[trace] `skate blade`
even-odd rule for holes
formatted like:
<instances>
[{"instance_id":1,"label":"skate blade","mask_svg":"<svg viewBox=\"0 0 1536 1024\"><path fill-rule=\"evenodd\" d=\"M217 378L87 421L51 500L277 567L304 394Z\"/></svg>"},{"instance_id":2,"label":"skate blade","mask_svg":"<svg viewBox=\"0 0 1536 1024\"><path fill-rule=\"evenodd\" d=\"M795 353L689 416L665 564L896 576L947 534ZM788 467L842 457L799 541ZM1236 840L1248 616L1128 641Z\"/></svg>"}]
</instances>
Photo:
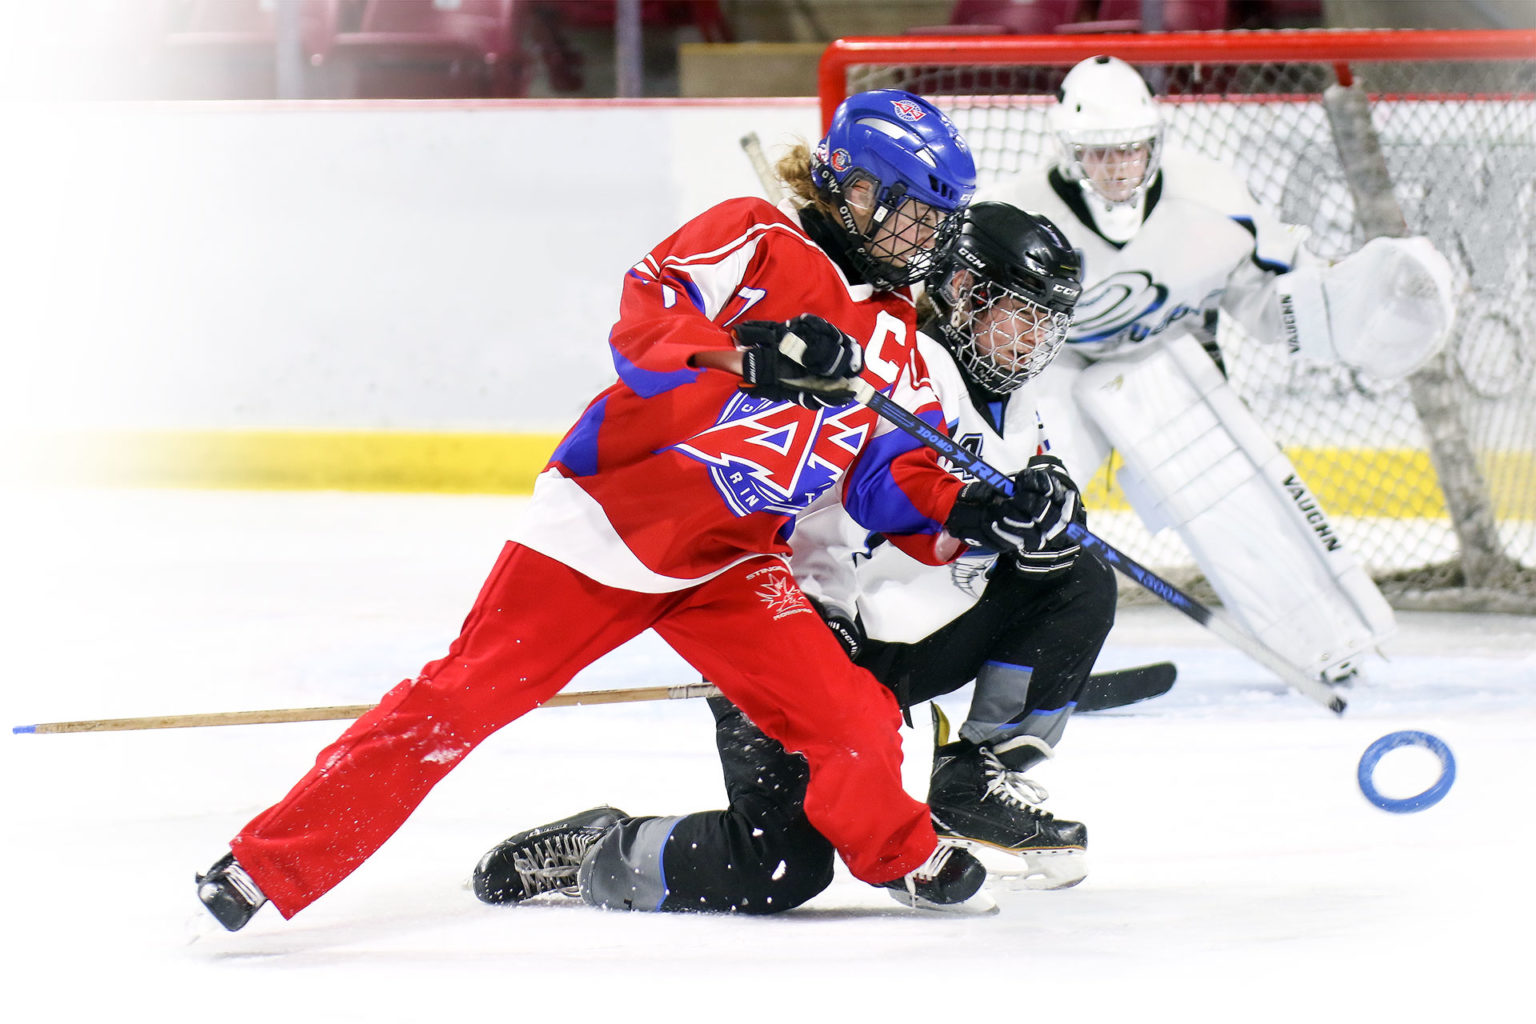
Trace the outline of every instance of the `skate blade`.
<instances>
[{"instance_id":1,"label":"skate blade","mask_svg":"<svg viewBox=\"0 0 1536 1024\"><path fill-rule=\"evenodd\" d=\"M998 914L1000 909L996 901L989 893L989 886L985 885L966 900L959 903L945 904L935 903L910 894L891 891L891 896L897 903L914 910L961 916L988 916Z\"/></svg>"},{"instance_id":2,"label":"skate blade","mask_svg":"<svg viewBox=\"0 0 1536 1024\"><path fill-rule=\"evenodd\" d=\"M971 849L987 870L988 876L985 888L998 893L1013 893L1027 891L1048 891L1069 888L1080 884L1086 877L1088 868L1086 854L1079 850L1067 850L1021 853L1007 852L991 846L977 845Z\"/></svg>"}]
</instances>

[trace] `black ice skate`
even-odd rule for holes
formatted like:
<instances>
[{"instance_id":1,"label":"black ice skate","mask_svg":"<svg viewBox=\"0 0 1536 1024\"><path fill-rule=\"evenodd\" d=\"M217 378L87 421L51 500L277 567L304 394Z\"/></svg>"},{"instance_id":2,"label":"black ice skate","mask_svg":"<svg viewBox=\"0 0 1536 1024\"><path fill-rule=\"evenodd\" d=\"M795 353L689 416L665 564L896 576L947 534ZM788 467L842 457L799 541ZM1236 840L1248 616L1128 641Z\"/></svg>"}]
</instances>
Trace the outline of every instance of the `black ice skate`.
<instances>
[{"instance_id":1,"label":"black ice skate","mask_svg":"<svg viewBox=\"0 0 1536 1024\"><path fill-rule=\"evenodd\" d=\"M882 884L898 902L916 909L952 911L964 908L973 912L990 910L994 904L983 894L977 896L987 878L986 869L972 854L961 846L941 836L933 854L920 866L904 876Z\"/></svg>"},{"instance_id":2,"label":"black ice skate","mask_svg":"<svg viewBox=\"0 0 1536 1024\"><path fill-rule=\"evenodd\" d=\"M237 931L244 927L259 908L267 902L267 898L241 866L236 862L232 853L226 853L204 874L196 874L197 896L215 919L228 931Z\"/></svg>"},{"instance_id":3,"label":"black ice skate","mask_svg":"<svg viewBox=\"0 0 1536 1024\"><path fill-rule=\"evenodd\" d=\"M517 903L537 895L557 890L576 896L578 868L587 851L613 827L629 816L613 807L601 806L512 836L487 852L473 870L472 889L481 901L491 904Z\"/></svg>"},{"instance_id":4,"label":"black ice skate","mask_svg":"<svg viewBox=\"0 0 1536 1024\"><path fill-rule=\"evenodd\" d=\"M938 834L973 846L1000 851L1024 862L995 870L995 887L1013 889L1059 889L1078 884L1086 875L1087 828L1081 823L1059 819L1036 806L1049 796L1042 786L1007 768L989 748L962 740L936 748L928 800Z\"/></svg>"}]
</instances>

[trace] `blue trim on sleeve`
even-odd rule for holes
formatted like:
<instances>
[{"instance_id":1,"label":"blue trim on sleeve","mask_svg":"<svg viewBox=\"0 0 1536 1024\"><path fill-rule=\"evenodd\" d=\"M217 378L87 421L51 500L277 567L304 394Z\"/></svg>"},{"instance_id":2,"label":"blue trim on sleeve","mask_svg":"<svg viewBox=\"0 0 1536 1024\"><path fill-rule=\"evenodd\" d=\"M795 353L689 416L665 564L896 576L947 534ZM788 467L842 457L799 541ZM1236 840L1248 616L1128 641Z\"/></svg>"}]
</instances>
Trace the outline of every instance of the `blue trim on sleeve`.
<instances>
[{"instance_id":1,"label":"blue trim on sleeve","mask_svg":"<svg viewBox=\"0 0 1536 1024\"><path fill-rule=\"evenodd\" d=\"M697 368L686 368L665 372L645 370L636 366L610 344L614 366L620 379L642 398L650 398L694 381L704 370Z\"/></svg>"},{"instance_id":2,"label":"blue trim on sleeve","mask_svg":"<svg viewBox=\"0 0 1536 1024\"><path fill-rule=\"evenodd\" d=\"M1229 218L1246 230L1255 238L1255 249L1251 259L1256 266L1267 272L1280 274L1289 272L1292 268L1289 264L1263 258L1257 253L1257 228L1251 217L1235 215Z\"/></svg>"},{"instance_id":3,"label":"blue trim on sleeve","mask_svg":"<svg viewBox=\"0 0 1536 1024\"><path fill-rule=\"evenodd\" d=\"M662 280L662 283L672 285L683 291L697 311L705 313L705 304L701 291L691 280L670 275Z\"/></svg>"},{"instance_id":4,"label":"blue trim on sleeve","mask_svg":"<svg viewBox=\"0 0 1536 1024\"><path fill-rule=\"evenodd\" d=\"M605 416L606 397L589 406L577 423L559 445L551 457L551 461L558 461L578 476L594 476L598 470L598 434Z\"/></svg>"},{"instance_id":5,"label":"blue trim on sleeve","mask_svg":"<svg viewBox=\"0 0 1536 1024\"><path fill-rule=\"evenodd\" d=\"M901 534L933 534L941 530L943 525L929 518L916 508L891 475L889 462L898 456L919 446L915 439L902 431L892 431L875 438L868 444L849 477L844 490L844 507L855 521L870 532ZM943 422L942 411L934 410L919 417L936 428Z\"/></svg>"},{"instance_id":6,"label":"blue trim on sleeve","mask_svg":"<svg viewBox=\"0 0 1536 1024\"><path fill-rule=\"evenodd\" d=\"M662 894L652 911L660 911L663 904L670 894L670 890L666 880L665 861L667 847L675 830L684 818L679 817L674 822L660 846L657 855L657 866L662 885Z\"/></svg>"}]
</instances>

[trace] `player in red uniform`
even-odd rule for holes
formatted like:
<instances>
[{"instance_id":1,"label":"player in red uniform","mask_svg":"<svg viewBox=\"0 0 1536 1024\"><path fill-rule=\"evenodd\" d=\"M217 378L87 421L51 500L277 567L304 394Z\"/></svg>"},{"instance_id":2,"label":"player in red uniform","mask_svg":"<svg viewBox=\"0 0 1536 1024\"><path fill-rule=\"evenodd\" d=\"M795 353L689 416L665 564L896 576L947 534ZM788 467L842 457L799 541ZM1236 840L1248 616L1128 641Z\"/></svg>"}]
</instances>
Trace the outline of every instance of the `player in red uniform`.
<instances>
[{"instance_id":1,"label":"player in red uniform","mask_svg":"<svg viewBox=\"0 0 1536 1024\"><path fill-rule=\"evenodd\" d=\"M282 799L239 831L226 854L198 879L198 896L225 928L238 929L268 900L289 918L341 881L390 837L437 782L483 739L559 691L578 670L650 627L778 742L804 754L813 771L804 810L857 877L937 903L962 901L979 889L985 872L966 851L939 844L926 806L907 797L900 784L899 709L888 690L848 661L794 581L784 560L796 512L836 485L849 512L923 561L941 562L957 554L943 529L961 486L928 452L859 405L830 407L825 388L860 374L936 424L943 418L915 348L913 303L907 285L923 277L942 228L974 191L974 163L954 127L935 107L908 93L884 89L845 100L811 162L814 202L777 208L757 199L728 200L684 225L628 272L610 345L619 380L594 400L557 448L519 524L445 657L398 685L319 755L313 769ZM1023 489L994 506L997 519L1034 519L1046 498ZM776 342L792 329L809 346L801 367L779 354Z\"/></svg>"}]
</instances>

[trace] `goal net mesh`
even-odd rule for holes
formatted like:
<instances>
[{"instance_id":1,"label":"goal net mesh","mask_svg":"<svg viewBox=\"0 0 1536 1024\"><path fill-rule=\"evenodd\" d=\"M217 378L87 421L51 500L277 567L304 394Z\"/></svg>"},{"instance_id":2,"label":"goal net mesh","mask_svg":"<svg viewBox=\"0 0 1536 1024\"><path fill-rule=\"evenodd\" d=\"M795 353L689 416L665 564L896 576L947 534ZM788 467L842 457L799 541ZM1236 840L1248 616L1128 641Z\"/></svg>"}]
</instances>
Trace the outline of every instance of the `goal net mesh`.
<instances>
[{"instance_id":1,"label":"goal net mesh","mask_svg":"<svg viewBox=\"0 0 1536 1024\"><path fill-rule=\"evenodd\" d=\"M1454 266L1458 296L1457 323L1431 387L1448 402L1460 447L1432 444L1408 382L1389 385L1349 370L1294 357L1281 345L1257 343L1224 317L1218 335L1230 381L1289 455L1339 533L1397 607L1536 610L1536 279L1536 64L1528 44L1509 47L1522 57L1393 57L1393 43L1405 33L1375 33L1383 41L1366 59L1329 56L1326 33L1304 58L1228 57L1218 34L1128 38L1165 40L1164 53L1126 53L1108 38L1081 41L1078 52L1045 38L1039 55L1028 53L1029 40L950 39L938 54L861 48L835 75L823 64L823 110L851 92L895 86L927 97L951 115L975 152L982 185L1054 162L1058 152L1045 120L1056 90L1071 65L1097 52L1114 53L1137 65L1164 103L1168 145L1200 153L1235 168L1257 200L1286 223L1306 229L1313 252L1337 260L1366 241L1322 100L1324 89L1352 75L1369 96L1371 117L1409 233L1427 235ZM1095 530L1111 543L1206 597L1192 559L1172 532L1148 535L1113 484L1114 457L1085 488Z\"/></svg>"}]
</instances>

